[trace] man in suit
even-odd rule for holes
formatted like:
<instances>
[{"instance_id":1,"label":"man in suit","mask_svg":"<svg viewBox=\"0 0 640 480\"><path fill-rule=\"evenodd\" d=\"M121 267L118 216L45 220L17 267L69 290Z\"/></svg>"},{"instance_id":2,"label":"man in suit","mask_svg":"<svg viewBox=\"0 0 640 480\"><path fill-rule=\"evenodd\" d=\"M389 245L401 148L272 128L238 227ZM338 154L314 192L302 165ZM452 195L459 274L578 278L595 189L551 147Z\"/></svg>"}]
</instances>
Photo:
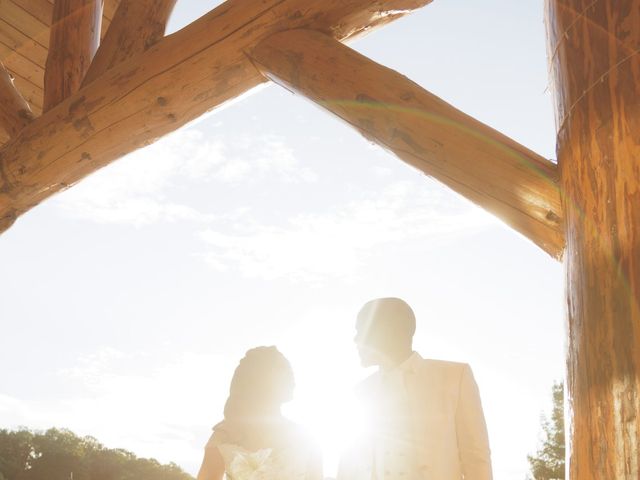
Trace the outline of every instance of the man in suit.
<instances>
[{"instance_id":1,"label":"man in suit","mask_svg":"<svg viewBox=\"0 0 640 480\"><path fill-rule=\"evenodd\" d=\"M414 313L407 303L397 298L381 298L366 303L358 314L355 341L363 367L378 366L378 371L364 381L359 390L371 416L367 439L341 461L338 480L492 480L492 473L487 430L478 390L470 368L467 364L424 359L411 348L416 325Z\"/></svg>"}]
</instances>

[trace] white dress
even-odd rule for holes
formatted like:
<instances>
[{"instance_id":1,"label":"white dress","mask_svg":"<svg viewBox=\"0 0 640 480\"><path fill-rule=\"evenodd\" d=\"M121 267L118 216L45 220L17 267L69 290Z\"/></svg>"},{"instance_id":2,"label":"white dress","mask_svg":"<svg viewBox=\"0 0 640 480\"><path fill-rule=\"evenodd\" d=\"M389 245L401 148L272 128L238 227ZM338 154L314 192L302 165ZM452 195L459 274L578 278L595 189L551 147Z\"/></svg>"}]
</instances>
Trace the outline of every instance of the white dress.
<instances>
[{"instance_id":1,"label":"white dress","mask_svg":"<svg viewBox=\"0 0 640 480\"><path fill-rule=\"evenodd\" d=\"M255 442L253 435L249 435L254 441L252 442L234 428L228 426L223 422L214 428L214 433L207 444L207 448L216 447L224 460L226 480L320 480L322 476L321 456L308 440L299 427L288 421L283 421L277 429L277 434L269 441ZM269 445L269 448L264 446L249 448L245 445Z\"/></svg>"},{"instance_id":2,"label":"white dress","mask_svg":"<svg viewBox=\"0 0 640 480\"><path fill-rule=\"evenodd\" d=\"M218 448L224 460L227 480L307 480L307 463L293 452L288 452L271 448L261 449L253 452L234 444L219 444Z\"/></svg>"}]
</instances>

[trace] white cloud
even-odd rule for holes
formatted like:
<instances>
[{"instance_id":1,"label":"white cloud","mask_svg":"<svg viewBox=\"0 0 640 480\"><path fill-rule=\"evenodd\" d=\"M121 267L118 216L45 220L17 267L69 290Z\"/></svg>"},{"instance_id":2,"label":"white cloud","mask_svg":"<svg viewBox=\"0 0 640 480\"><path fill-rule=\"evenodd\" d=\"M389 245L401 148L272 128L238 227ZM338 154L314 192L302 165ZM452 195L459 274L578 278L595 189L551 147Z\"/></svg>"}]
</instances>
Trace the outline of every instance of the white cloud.
<instances>
[{"instance_id":1,"label":"white cloud","mask_svg":"<svg viewBox=\"0 0 640 480\"><path fill-rule=\"evenodd\" d=\"M438 190L430 189L428 182L403 181L392 184L377 195L372 194L327 213L313 214L300 214L289 219L283 227L253 222L235 226L231 233L209 228L201 233L201 237L211 248L203 256L213 267L223 271L237 269L245 276L272 279L284 277L294 280L316 281L334 277L353 277L363 261L379 247L408 240L433 239L475 230L496 222L489 214L462 201L444 200Z\"/></svg>"},{"instance_id":2,"label":"white cloud","mask_svg":"<svg viewBox=\"0 0 640 480\"><path fill-rule=\"evenodd\" d=\"M3 425L10 423L16 426L21 426L27 423L31 416L27 405L19 399L4 394L0 394L0 419ZM10 422L6 421L10 419Z\"/></svg>"},{"instance_id":3,"label":"white cloud","mask_svg":"<svg viewBox=\"0 0 640 480\"><path fill-rule=\"evenodd\" d=\"M229 138L210 136L195 128L178 131L147 147L134 152L93 174L56 198L58 208L66 215L99 223L121 223L139 226L162 221L178 221L209 222L217 218L215 214L201 212L201 207L174 200L178 195L175 189L184 188L204 187L215 182L228 185L243 182L271 181L280 182L311 182L316 180L315 174L308 169L300 167L293 152L280 138L270 135L252 137L240 135Z\"/></svg>"},{"instance_id":4,"label":"white cloud","mask_svg":"<svg viewBox=\"0 0 640 480\"><path fill-rule=\"evenodd\" d=\"M392 173L392 169L388 167L378 166L374 166L372 169L373 172L377 177L382 178L389 177Z\"/></svg>"},{"instance_id":5,"label":"white cloud","mask_svg":"<svg viewBox=\"0 0 640 480\"><path fill-rule=\"evenodd\" d=\"M270 135L262 136L261 145L257 153L257 166L262 172L277 171L280 177L283 181L291 183L306 182L315 182L317 179L317 175L309 169L300 167L292 149L287 146L280 138Z\"/></svg>"},{"instance_id":6,"label":"white cloud","mask_svg":"<svg viewBox=\"0 0 640 480\"><path fill-rule=\"evenodd\" d=\"M494 222L489 215L465 202L443 196L441 189L417 174L407 177L404 169L401 177L390 166L373 164L363 181L374 185L388 183L379 193L367 185L368 193L359 196L346 184L344 191L352 200L320 212L309 212L310 202L290 202L284 211L266 204L259 205L269 211L270 223L251 216L248 207L231 207L212 201L222 212L203 208L202 198L226 199L225 194L241 183L250 192L260 181L264 191L277 190L280 196L287 197L287 185L298 183L311 184L319 180L314 172L299 164L293 150L279 137L273 135L217 137L208 136L194 127L176 132L157 143L138 151L99 171L57 198L57 205L64 213L73 217L100 223L118 223L140 226L160 222L186 221L196 224L194 228L208 247L201 255L216 271L239 272L246 277L267 279L284 278L314 282L340 277L353 280L365 262L377 249L406 240L431 240L473 230ZM319 191L336 187L317 183ZM291 191L299 195L301 191L294 186ZM394 177L407 179L393 182Z\"/></svg>"}]
</instances>

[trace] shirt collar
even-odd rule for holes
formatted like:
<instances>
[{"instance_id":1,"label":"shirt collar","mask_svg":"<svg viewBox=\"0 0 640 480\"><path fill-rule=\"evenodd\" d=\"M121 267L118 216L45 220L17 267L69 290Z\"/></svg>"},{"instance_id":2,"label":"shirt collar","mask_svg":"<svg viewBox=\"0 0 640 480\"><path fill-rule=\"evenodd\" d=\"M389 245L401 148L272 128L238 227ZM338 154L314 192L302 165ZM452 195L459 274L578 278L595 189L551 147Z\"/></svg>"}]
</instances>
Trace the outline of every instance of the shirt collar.
<instances>
[{"instance_id":1,"label":"shirt collar","mask_svg":"<svg viewBox=\"0 0 640 480\"><path fill-rule=\"evenodd\" d=\"M422 360L422 358L417 352L413 351L411 355L398 367L398 370L407 373L415 373L417 370Z\"/></svg>"},{"instance_id":2,"label":"shirt collar","mask_svg":"<svg viewBox=\"0 0 640 480\"><path fill-rule=\"evenodd\" d=\"M404 361L399 365L391 370L385 372L381 372L384 378L392 377L416 372L422 360L422 358L417 352L413 351L411 355Z\"/></svg>"}]
</instances>

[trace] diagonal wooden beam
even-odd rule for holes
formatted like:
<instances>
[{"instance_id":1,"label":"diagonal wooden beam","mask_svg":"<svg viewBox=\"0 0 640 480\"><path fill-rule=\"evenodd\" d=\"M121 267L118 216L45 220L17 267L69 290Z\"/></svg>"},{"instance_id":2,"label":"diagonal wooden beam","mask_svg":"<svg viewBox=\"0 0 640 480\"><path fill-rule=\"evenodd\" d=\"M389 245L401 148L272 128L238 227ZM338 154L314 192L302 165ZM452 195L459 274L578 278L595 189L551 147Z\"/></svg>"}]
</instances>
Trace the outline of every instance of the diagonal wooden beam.
<instances>
[{"instance_id":1,"label":"diagonal wooden beam","mask_svg":"<svg viewBox=\"0 0 640 480\"><path fill-rule=\"evenodd\" d=\"M564 247L561 204L557 181L556 165L489 127L458 110L400 74L376 63L322 33L306 30L293 30L276 34L260 43L250 54L260 69L271 80L310 99L344 120L370 140L386 148L411 165L444 183L457 192L499 217L554 257L559 259Z\"/></svg>"},{"instance_id":2,"label":"diagonal wooden beam","mask_svg":"<svg viewBox=\"0 0 640 480\"><path fill-rule=\"evenodd\" d=\"M44 76L44 110L47 111L72 94L77 92L94 56L100 40L100 31L102 12L102 0L55 0L50 35L49 49Z\"/></svg>"},{"instance_id":3,"label":"diagonal wooden beam","mask_svg":"<svg viewBox=\"0 0 640 480\"><path fill-rule=\"evenodd\" d=\"M281 30L293 28L317 29L339 40L345 40L370 31L427 4L430 0L229 0L187 27L161 40L145 52L122 62L40 117L0 150L0 232L7 228L20 215L55 193L77 182L90 173L134 150L150 143L208 111L266 81L245 52L267 37Z\"/></svg>"},{"instance_id":4,"label":"diagonal wooden beam","mask_svg":"<svg viewBox=\"0 0 640 480\"><path fill-rule=\"evenodd\" d=\"M14 85L12 77L0 61L0 127L4 129L10 137L14 137L21 130L33 120L34 116L28 104Z\"/></svg>"},{"instance_id":5,"label":"diagonal wooden beam","mask_svg":"<svg viewBox=\"0 0 640 480\"><path fill-rule=\"evenodd\" d=\"M91 82L106 71L121 62L145 51L163 38L168 20L177 0L122 0L82 83L85 85Z\"/></svg>"}]
</instances>

